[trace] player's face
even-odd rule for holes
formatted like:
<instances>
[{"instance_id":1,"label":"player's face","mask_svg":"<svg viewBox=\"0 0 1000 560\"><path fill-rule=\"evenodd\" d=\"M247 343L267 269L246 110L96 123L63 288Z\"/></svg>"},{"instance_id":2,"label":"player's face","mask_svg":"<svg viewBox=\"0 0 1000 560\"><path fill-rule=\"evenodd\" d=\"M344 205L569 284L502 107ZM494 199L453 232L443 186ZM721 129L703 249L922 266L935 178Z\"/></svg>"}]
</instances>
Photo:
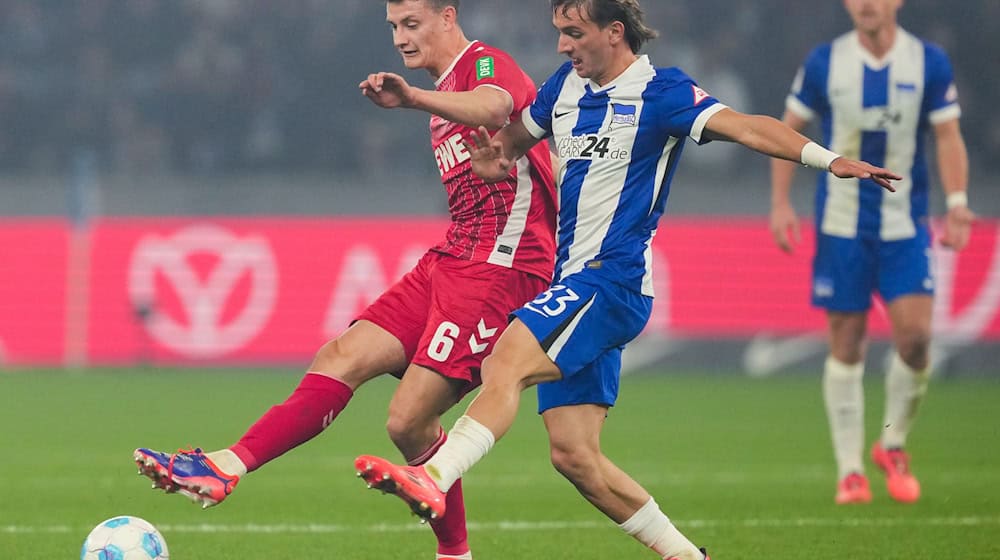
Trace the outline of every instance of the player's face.
<instances>
[{"instance_id":1,"label":"player's face","mask_svg":"<svg viewBox=\"0 0 1000 560\"><path fill-rule=\"evenodd\" d=\"M414 69L436 67L438 46L448 23L447 18L449 11L453 16L454 9L449 7L437 13L429 3L423 0L404 0L402 3L386 3L387 21L392 28L394 45L400 53L407 68Z\"/></svg>"},{"instance_id":2,"label":"player's face","mask_svg":"<svg viewBox=\"0 0 1000 560\"><path fill-rule=\"evenodd\" d=\"M875 33L887 27L896 25L896 13L901 7L904 0L844 0L845 6L857 30L863 33Z\"/></svg>"},{"instance_id":3,"label":"player's face","mask_svg":"<svg viewBox=\"0 0 1000 560\"><path fill-rule=\"evenodd\" d=\"M581 77L590 79L602 85L607 74L613 54L613 50L609 41L610 27L602 29L587 17L576 7L572 7L564 12L562 8L556 9L553 15L553 24L559 32L557 51L569 57L577 74Z\"/></svg>"}]
</instances>

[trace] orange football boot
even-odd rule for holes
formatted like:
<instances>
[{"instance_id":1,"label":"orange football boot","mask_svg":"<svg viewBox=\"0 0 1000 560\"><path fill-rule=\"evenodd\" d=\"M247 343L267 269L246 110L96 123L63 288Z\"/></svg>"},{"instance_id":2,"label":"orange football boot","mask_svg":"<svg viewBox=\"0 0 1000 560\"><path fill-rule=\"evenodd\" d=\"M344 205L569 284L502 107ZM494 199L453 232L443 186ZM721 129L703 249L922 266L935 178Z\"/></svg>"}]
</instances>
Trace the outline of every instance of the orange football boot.
<instances>
[{"instance_id":1,"label":"orange football boot","mask_svg":"<svg viewBox=\"0 0 1000 560\"><path fill-rule=\"evenodd\" d=\"M364 455L355 460L357 475L365 480L370 488L397 495L408 504L413 512L420 517L422 522L442 518L445 513L445 495L430 477L422 466L399 466L379 457Z\"/></svg>"},{"instance_id":2,"label":"orange football boot","mask_svg":"<svg viewBox=\"0 0 1000 560\"><path fill-rule=\"evenodd\" d=\"M902 448L892 448L886 449L882 447L881 442L876 441L872 448L871 454L873 462L885 473L887 490L891 497L900 503L912 503L918 501L920 494L920 483L910 471L908 454Z\"/></svg>"},{"instance_id":3,"label":"orange football boot","mask_svg":"<svg viewBox=\"0 0 1000 560\"><path fill-rule=\"evenodd\" d=\"M855 472L847 475L838 483L837 492L835 496L835 503L839 505L871 502L872 496L868 479L864 474Z\"/></svg>"}]
</instances>

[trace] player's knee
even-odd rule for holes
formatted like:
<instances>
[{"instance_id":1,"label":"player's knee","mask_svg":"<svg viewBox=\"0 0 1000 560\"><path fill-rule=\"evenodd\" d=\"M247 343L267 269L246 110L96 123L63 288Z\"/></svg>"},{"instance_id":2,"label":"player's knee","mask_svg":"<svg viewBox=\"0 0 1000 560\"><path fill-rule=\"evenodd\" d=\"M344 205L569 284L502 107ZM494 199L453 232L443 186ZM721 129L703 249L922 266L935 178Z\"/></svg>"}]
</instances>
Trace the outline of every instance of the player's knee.
<instances>
[{"instance_id":1,"label":"player's knee","mask_svg":"<svg viewBox=\"0 0 1000 560\"><path fill-rule=\"evenodd\" d=\"M358 361L358 357L349 352L337 338L324 344L317 352L309 369L311 372L320 373L339 380L355 389L371 377L370 372Z\"/></svg>"},{"instance_id":2,"label":"player's knee","mask_svg":"<svg viewBox=\"0 0 1000 560\"><path fill-rule=\"evenodd\" d=\"M430 444L436 440L440 432L440 426L437 417L431 419L424 415L418 414L411 410L390 407L389 413L386 424L386 430L389 437L396 447L401 450L408 459L425 451Z\"/></svg>"},{"instance_id":3,"label":"player's knee","mask_svg":"<svg viewBox=\"0 0 1000 560\"><path fill-rule=\"evenodd\" d=\"M414 427L418 424L416 420L413 416L390 412L386 424L386 430L391 440L398 446L409 443L410 434L414 432Z\"/></svg>"},{"instance_id":4,"label":"player's knee","mask_svg":"<svg viewBox=\"0 0 1000 560\"><path fill-rule=\"evenodd\" d=\"M578 487L589 487L588 479L599 473L597 456L588 450L574 449L565 447L553 446L550 451L550 459L553 466L558 472Z\"/></svg>"},{"instance_id":5,"label":"player's knee","mask_svg":"<svg viewBox=\"0 0 1000 560\"><path fill-rule=\"evenodd\" d=\"M897 351L904 362L911 367L917 369L923 369L926 365L928 361L931 337L930 329L918 328L910 328L898 333L896 340Z\"/></svg>"}]
</instances>

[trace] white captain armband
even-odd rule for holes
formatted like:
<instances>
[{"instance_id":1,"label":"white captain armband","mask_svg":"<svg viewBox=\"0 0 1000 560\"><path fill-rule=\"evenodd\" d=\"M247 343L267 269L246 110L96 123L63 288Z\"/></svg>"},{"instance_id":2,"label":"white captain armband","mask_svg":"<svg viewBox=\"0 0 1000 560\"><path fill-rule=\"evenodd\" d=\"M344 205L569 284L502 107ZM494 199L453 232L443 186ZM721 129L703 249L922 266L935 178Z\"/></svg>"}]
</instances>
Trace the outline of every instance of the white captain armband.
<instances>
[{"instance_id":1,"label":"white captain armband","mask_svg":"<svg viewBox=\"0 0 1000 560\"><path fill-rule=\"evenodd\" d=\"M814 142L808 142L802 149L800 157L801 163L809 167L829 171L833 161L841 157L840 155L826 149Z\"/></svg>"}]
</instances>

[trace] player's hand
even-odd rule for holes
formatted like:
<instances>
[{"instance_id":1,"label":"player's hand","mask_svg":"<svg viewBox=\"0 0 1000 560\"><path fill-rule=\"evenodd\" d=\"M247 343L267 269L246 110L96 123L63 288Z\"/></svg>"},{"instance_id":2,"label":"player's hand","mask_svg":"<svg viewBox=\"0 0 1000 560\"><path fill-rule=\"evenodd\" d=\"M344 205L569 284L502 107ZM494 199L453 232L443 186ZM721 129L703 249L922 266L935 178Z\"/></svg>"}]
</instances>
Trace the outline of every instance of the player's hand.
<instances>
[{"instance_id":1,"label":"player's hand","mask_svg":"<svg viewBox=\"0 0 1000 560\"><path fill-rule=\"evenodd\" d=\"M414 103L414 88L408 84L402 76L387 72L371 73L366 80L359 83L360 92L377 105L384 108L409 107Z\"/></svg>"},{"instance_id":2,"label":"player's hand","mask_svg":"<svg viewBox=\"0 0 1000 560\"><path fill-rule=\"evenodd\" d=\"M471 155L471 166L474 173L487 182L498 182L507 177L513 166L513 162L504 157L502 143L491 138L486 127L481 126L476 130L472 131L462 142Z\"/></svg>"},{"instance_id":3,"label":"player's hand","mask_svg":"<svg viewBox=\"0 0 1000 560\"><path fill-rule=\"evenodd\" d=\"M801 242L801 230L798 218L793 207L788 202L773 205L770 215L770 227L771 233L776 243L781 250L789 254L793 252L795 246Z\"/></svg>"},{"instance_id":4,"label":"player's hand","mask_svg":"<svg viewBox=\"0 0 1000 560\"><path fill-rule=\"evenodd\" d=\"M834 160L830 166L830 172L836 176L842 178L847 178L870 179L883 188L891 192L896 192L890 181L903 179L900 175L883 168L878 167L862 161L858 161L841 157Z\"/></svg>"},{"instance_id":5,"label":"player's hand","mask_svg":"<svg viewBox=\"0 0 1000 560\"><path fill-rule=\"evenodd\" d=\"M943 237L941 239L941 244L956 251L960 251L968 244L971 234L971 228L972 224L975 220L975 215L971 210L964 206L958 206L949 210L945 218L945 225Z\"/></svg>"}]
</instances>

